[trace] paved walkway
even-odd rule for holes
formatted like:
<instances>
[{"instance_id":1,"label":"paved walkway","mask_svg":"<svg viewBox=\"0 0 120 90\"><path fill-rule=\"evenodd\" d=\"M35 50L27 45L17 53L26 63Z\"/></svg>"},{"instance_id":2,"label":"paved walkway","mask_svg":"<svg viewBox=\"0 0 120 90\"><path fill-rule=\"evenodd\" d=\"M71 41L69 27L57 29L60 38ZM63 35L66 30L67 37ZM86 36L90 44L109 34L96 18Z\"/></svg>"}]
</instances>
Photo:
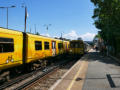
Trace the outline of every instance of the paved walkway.
<instances>
[{"instance_id":1,"label":"paved walkway","mask_svg":"<svg viewBox=\"0 0 120 90\"><path fill-rule=\"evenodd\" d=\"M102 56L97 52L96 52L93 50L91 50L91 51L77 62L69 71L50 88L50 90L120 90L120 67L118 63L114 60L113 60L110 58Z\"/></svg>"},{"instance_id":2,"label":"paved walkway","mask_svg":"<svg viewBox=\"0 0 120 90\"><path fill-rule=\"evenodd\" d=\"M117 62L114 60L110 58L102 56L97 52L94 51L92 52L89 53L88 63L89 61L88 68L88 69L85 80L83 87L83 89L81 90L120 90L120 67L118 63L119 62Z\"/></svg>"}]
</instances>

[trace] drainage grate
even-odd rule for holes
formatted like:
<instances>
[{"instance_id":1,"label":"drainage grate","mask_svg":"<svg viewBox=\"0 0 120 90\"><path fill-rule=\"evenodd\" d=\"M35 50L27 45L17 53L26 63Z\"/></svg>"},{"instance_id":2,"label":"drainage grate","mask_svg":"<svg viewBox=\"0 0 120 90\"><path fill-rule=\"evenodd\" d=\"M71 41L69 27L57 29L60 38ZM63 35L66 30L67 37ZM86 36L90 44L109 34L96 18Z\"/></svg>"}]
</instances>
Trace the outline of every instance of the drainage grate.
<instances>
[{"instance_id":1,"label":"drainage grate","mask_svg":"<svg viewBox=\"0 0 120 90\"><path fill-rule=\"evenodd\" d=\"M82 80L82 78L77 78L76 81L78 81Z\"/></svg>"}]
</instances>

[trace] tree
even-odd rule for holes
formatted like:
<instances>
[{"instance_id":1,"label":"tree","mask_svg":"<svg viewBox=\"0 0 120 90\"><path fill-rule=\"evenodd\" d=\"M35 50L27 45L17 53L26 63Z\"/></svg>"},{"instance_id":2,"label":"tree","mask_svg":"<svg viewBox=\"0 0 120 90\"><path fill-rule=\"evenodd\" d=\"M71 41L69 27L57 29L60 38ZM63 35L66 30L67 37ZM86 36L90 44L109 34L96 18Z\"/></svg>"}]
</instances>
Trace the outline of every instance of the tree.
<instances>
[{"instance_id":1,"label":"tree","mask_svg":"<svg viewBox=\"0 0 120 90\"><path fill-rule=\"evenodd\" d=\"M36 34L36 35L40 35L38 31Z\"/></svg>"},{"instance_id":2,"label":"tree","mask_svg":"<svg viewBox=\"0 0 120 90\"><path fill-rule=\"evenodd\" d=\"M93 18L95 22L94 23L96 27L97 28L101 30L100 33L101 38L103 38L106 43L106 45L110 45L114 50L112 50L116 52L113 54L116 54L118 52L120 52L120 51L118 51L117 52L117 48L120 48L120 47L117 47L118 42L117 44L118 39L116 39L119 35L120 37L120 0L91 0L91 2L95 5L94 14L92 17Z\"/></svg>"}]
</instances>

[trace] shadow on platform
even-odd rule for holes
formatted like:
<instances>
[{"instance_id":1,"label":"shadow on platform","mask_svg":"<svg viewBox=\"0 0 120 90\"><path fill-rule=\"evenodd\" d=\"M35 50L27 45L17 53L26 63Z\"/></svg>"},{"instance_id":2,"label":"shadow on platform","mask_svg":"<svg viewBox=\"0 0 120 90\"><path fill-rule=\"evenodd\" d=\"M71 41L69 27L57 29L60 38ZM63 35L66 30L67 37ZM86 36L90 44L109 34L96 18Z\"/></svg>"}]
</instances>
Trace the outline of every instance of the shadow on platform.
<instances>
[{"instance_id":1,"label":"shadow on platform","mask_svg":"<svg viewBox=\"0 0 120 90\"><path fill-rule=\"evenodd\" d=\"M114 64L116 66L120 66L120 63L113 59L112 59L109 57L101 55L99 52L90 52L87 54L89 54L88 58L87 58L89 62L96 61L97 61L107 64Z\"/></svg>"}]
</instances>

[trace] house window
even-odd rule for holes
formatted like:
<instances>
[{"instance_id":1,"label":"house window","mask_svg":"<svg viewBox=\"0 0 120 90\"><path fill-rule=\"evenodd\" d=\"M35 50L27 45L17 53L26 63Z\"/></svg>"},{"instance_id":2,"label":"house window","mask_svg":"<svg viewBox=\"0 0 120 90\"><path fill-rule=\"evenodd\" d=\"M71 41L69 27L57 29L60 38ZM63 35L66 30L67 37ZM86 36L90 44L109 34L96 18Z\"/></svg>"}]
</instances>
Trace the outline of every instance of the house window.
<instances>
[{"instance_id":1,"label":"house window","mask_svg":"<svg viewBox=\"0 0 120 90\"><path fill-rule=\"evenodd\" d=\"M0 37L0 53L11 52L15 51L14 50L14 40L11 38L6 38Z\"/></svg>"},{"instance_id":2,"label":"house window","mask_svg":"<svg viewBox=\"0 0 120 90\"><path fill-rule=\"evenodd\" d=\"M49 42L44 42L44 44L45 50L49 49Z\"/></svg>"},{"instance_id":3,"label":"house window","mask_svg":"<svg viewBox=\"0 0 120 90\"><path fill-rule=\"evenodd\" d=\"M42 42L40 41L35 41L35 50L42 50Z\"/></svg>"}]
</instances>

